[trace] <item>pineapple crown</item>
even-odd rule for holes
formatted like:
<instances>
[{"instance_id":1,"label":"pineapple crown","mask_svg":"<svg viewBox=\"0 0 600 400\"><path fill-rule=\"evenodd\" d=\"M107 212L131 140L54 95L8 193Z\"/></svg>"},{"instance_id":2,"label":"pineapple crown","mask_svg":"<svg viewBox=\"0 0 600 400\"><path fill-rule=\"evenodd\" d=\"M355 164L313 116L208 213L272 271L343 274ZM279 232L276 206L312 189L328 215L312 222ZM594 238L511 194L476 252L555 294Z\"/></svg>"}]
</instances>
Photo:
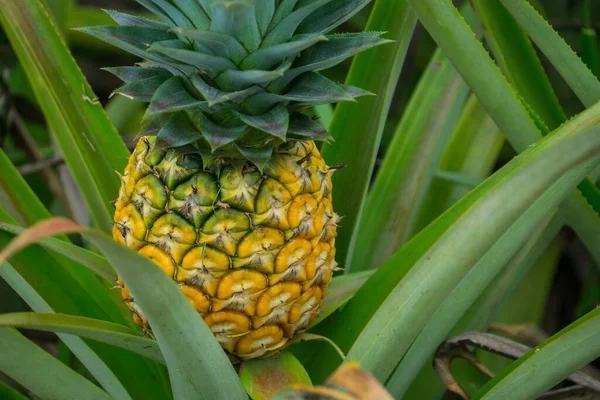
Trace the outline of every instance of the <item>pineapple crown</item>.
<instances>
[{"instance_id":1,"label":"pineapple crown","mask_svg":"<svg viewBox=\"0 0 600 400\"><path fill-rule=\"evenodd\" d=\"M220 157L248 160L260 168L267 162L276 147L289 140L308 140L327 141L332 138L323 127L301 111L320 104L348 101L370 93L358 88L336 83L318 73L364 50L389 41L380 38L381 32L369 32L326 35L368 4L369 0L136 0L164 22L107 10L119 26L87 27L81 30L144 59L136 66L105 68L126 83L115 92L133 99L149 102L140 136L156 136L159 145L197 152L208 160Z\"/></svg>"}]
</instances>

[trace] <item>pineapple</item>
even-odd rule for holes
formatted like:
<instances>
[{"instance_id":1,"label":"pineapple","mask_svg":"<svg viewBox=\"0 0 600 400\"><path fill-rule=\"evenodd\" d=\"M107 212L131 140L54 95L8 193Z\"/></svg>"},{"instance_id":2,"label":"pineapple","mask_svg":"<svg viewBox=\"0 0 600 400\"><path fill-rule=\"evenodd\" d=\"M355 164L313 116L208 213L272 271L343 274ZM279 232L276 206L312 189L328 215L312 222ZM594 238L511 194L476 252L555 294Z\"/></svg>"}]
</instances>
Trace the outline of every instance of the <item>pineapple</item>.
<instances>
[{"instance_id":1,"label":"pineapple","mask_svg":"<svg viewBox=\"0 0 600 400\"><path fill-rule=\"evenodd\" d=\"M331 177L336 168L328 167L315 143L332 139L324 128L301 111L316 105L351 100L368 92L333 82L318 73L363 50L385 42L378 33L327 34L367 4L366 0L137 0L162 21L108 11L119 26L85 28L81 29L145 60L136 66L106 68L126 83L116 93L149 103L137 145L121 178L122 184L115 206L113 238L152 260L176 282L233 360L244 360L268 355L285 347L294 335L307 329L318 313L337 264L334 260L336 229L340 217L333 211ZM122 282L122 295L132 311L135 322L150 332L152 328Z\"/></svg>"}]
</instances>

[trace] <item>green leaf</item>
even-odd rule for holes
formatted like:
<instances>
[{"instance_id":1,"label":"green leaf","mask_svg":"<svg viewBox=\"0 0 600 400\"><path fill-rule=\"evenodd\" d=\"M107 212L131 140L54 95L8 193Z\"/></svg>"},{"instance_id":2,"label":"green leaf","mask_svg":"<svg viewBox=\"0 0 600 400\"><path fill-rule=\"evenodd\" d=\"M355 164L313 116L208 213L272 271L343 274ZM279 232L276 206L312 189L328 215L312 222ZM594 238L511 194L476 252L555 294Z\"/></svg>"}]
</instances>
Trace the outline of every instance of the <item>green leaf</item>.
<instances>
[{"instance_id":1,"label":"green leaf","mask_svg":"<svg viewBox=\"0 0 600 400\"><path fill-rule=\"evenodd\" d=\"M355 101L353 97L349 94L339 85L319 74L314 72L306 72L295 80L288 91L284 94L277 96L283 99L297 102L312 103L331 103L343 101Z\"/></svg>"},{"instance_id":2,"label":"green leaf","mask_svg":"<svg viewBox=\"0 0 600 400\"><path fill-rule=\"evenodd\" d=\"M73 400L81 398L83 392L87 398L97 400L110 400L111 396L77 373L66 366L36 345L28 340L14 329L10 328L0 328L0 346L3 356L0 360L0 370L24 386L41 398L52 400Z\"/></svg>"},{"instance_id":3,"label":"green leaf","mask_svg":"<svg viewBox=\"0 0 600 400\"><path fill-rule=\"evenodd\" d=\"M323 35L305 35L295 38L295 40L259 49L251 54L240 64L240 68L247 70L251 69L266 70L271 68L280 63L287 57L294 56L294 57L304 50L313 46L317 43L323 41L327 41L327 37Z\"/></svg>"},{"instance_id":4,"label":"green leaf","mask_svg":"<svg viewBox=\"0 0 600 400\"><path fill-rule=\"evenodd\" d=\"M538 140L541 134L540 128L532 118L536 113L524 105L489 56L479 41L476 40L471 31L452 4L444 0L410 0L415 11L426 28L460 73L506 137L514 149L519 152ZM559 51L563 60L574 68L581 65L587 73L578 70L575 75L593 87L600 84L578 59L569 61L569 56L572 52L567 47L565 52ZM572 206L578 193L574 192L565 200ZM523 9L531 8L531 12L544 24L546 24L528 4ZM573 213L580 213L584 211L569 209ZM600 228L600 217L594 219ZM589 75L594 81L593 83L585 77ZM553 33L557 37L561 44L562 39ZM576 82L570 85L577 88ZM569 76L563 76L569 82ZM471 68L475 64L479 68ZM537 45L541 45L533 38ZM563 42L562 49L566 47Z\"/></svg>"},{"instance_id":5,"label":"green leaf","mask_svg":"<svg viewBox=\"0 0 600 400\"><path fill-rule=\"evenodd\" d=\"M346 21L368 4L371 0L334 0L315 11L299 25L296 31L297 34L304 33L322 33L331 31Z\"/></svg>"},{"instance_id":6,"label":"green leaf","mask_svg":"<svg viewBox=\"0 0 600 400\"><path fill-rule=\"evenodd\" d=\"M194 107L206 107L208 101L199 100L193 97L187 90L180 77L174 76L162 84L155 93L147 109L145 118L161 113L172 112Z\"/></svg>"},{"instance_id":7,"label":"green leaf","mask_svg":"<svg viewBox=\"0 0 600 400\"><path fill-rule=\"evenodd\" d=\"M230 2L213 2L211 8L211 21L210 30L229 35L237 39L250 52L255 51L261 43L262 37L256 19L255 5L252 3L247 3L232 1Z\"/></svg>"},{"instance_id":8,"label":"green leaf","mask_svg":"<svg viewBox=\"0 0 600 400\"><path fill-rule=\"evenodd\" d=\"M548 339L514 362L506 369L495 377L476 394L472 399L505 399L509 397L514 400L535 398L560 382L573 372L591 362L600 355L600 309L596 308L585 316L579 319Z\"/></svg>"},{"instance_id":9,"label":"green leaf","mask_svg":"<svg viewBox=\"0 0 600 400\"><path fill-rule=\"evenodd\" d=\"M240 42L230 35L222 33L210 31L188 30L183 30L179 28L176 28L172 31L195 41L196 45L211 52L215 55L229 59L238 64L248 55L248 51L243 46Z\"/></svg>"},{"instance_id":10,"label":"green leaf","mask_svg":"<svg viewBox=\"0 0 600 400\"><path fill-rule=\"evenodd\" d=\"M491 49L496 61L523 98L536 112L550 129L554 130L564 122L566 118L534 48L526 34L502 4L497 0L476 0L472 3L484 27L483 32L487 42Z\"/></svg>"},{"instance_id":11,"label":"green leaf","mask_svg":"<svg viewBox=\"0 0 600 400\"><path fill-rule=\"evenodd\" d=\"M102 359L98 356L98 348L94 349L79 338L66 335L59 334L59 338L69 347L91 374L107 391L112 396L118 399L132 399L114 373ZM11 265L6 262L0 261L0 275L28 304L32 309L43 312L54 312L52 308L46 302L19 274ZM2 363L0 360L0 371L2 371ZM9 328L0 328L5 331ZM33 389L27 386L28 389Z\"/></svg>"},{"instance_id":12,"label":"green leaf","mask_svg":"<svg viewBox=\"0 0 600 400\"><path fill-rule=\"evenodd\" d=\"M450 337L471 331L486 331L492 321L494 321L500 309L504 305L516 286L528 272L546 249L563 225L562 219L555 216L547 225L541 224L540 227L487 287L484 291L464 314L446 337ZM427 398L441 398L446 389L432 367L431 359L434 353L431 349L429 360L421 360L420 365L425 365L404 396L407 400ZM464 301L466 293L475 289L472 285L478 283L478 271L484 280L488 278L483 263L478 264L479 271L473 270L465 277L448 298L447 303L453 300ZM386 385L397 396L407 390L403 385L408 385L413 378L412 371L400 370L398 367ZM444 315L437 310L425 329L420 333L419 337L412 345L402 362L406 363L411 352L415 355L419 350L418 340L422 344L426 334L444 319ZM452 366L457 375L467 379L470 384L479 383L480 374L467 366L458 363ZM535 276L535 286L548 284ZM433 346L438 346L441 341L439 339ZM437 340L437 331L432 339ZM486 376L484 382L479 387L489 380ZM521 302L518 306L523 309Z\"/></svg>"},{"instance_id":13,"label":"green leaf","mask_svg":"<svg viewBox=\"0 0 600 400\"><path fill-rule=\"evenodd\" d=\"M20 3L9 0L0 0L0 21L33 87L40 105L92 215L95 225L108 233L112 228L112 211L109 202L116 198L120 184L119 180L113 171L120 171L124 169L129 154L123 142L107 117L68 50L41 1Z\"/></svg>"},{"instance_id":14,"label":"green leaf","mask_svg":"<svg viewBox=\"0 0 600 400\"><path fill-rule=\"evenodd\" d=\"M327 41L318 43L304 51L294 62L293 68L285 73L283 78L273 83L270 87L272 89L281 90L300 74L310 71L320 71L335 66L350 57L372 47L392 42L390 40L380 39L382 32L363 32L361 33L352 33L332 35L327 36Z\"/></svg>"},{"instance_id":15,"label":"green leaf","mask_svg":"<svg viewBox=\"0 0 600 400\"><path fill-rule=\"evenodd\" d=\"M253 127L261 131L265 132L285 141L287 131L289 122L289 113L287 109L284 105L278 105L278 106L264 114L256 116L245 115L240 113L239 116L242 121L248 125Z\"/></svg>"},{"instance_id":16,"label":"green leaf","mask_svg":"<svg viewBox=\"0 0 600 400\"><path fill-rule=\"evenodd\" d=\"M360 246L355 246L353 254L349 257L353 262L346 268L350 271L358 271L380 267L410 236L424 196L434 177L441 153L457 121L468 94L468 88L446 57L438 50L432 58L425 72L413 94L398 126L368 196L358 229L362 238Z\"/></svg>"},{"instance_id":17,"label":"green leaf","mask_svg":"<svg viewBox=\"0 0 600 400\"><path fill-rule=\"evenodd\" d=\"M270 31L260 44L261 48L268 47L290 41L296 30L302 21L310 15L314 11L333 0L314 0L310 2L301 2L294 11L282 20L274 27Z\"/></svg>"},{"instance_id":18,"label":"green leaf","mask_svg":"<svg viewBox=\"0 0 600 400\"><path fill-rule=\"evenodd\" d=\"M321 153L330 165L346 164L347 168L337 172L332 178L336 193L333 200L336 212L344 217L344 230L340 230L340 234L336 240L337 258L342 266L351 264L351 256L360 231L357 228L366 198L367 190L372 174L381 137L391 101L413 32L416 22L416 16L406 1L377 0L365 30L386 31L385 38L395 42L362 53L354 58L346 83L373 92L376 96L363 97L354 102L345 102L336 106L334 117L329 129L336 142L332 145L325 145ZM373 73L373 64L378 66L377 73Z\"/></svg>"},{"instance_id":19,"label":"green leaf","mask_svg":"<svg viewBox=\"0 0 600 400\"><path fill-rule=\"evenodd\" d=\"M599 104L579 116L514 159L441 216L390 258L361 288L344 309L328 318L329 322L320 324L316 329L333 340L346 352L349 348L348 359L357 361L381 380L386 379L429 319L458 283L518 219L563 175L568 175L562 183L574 186L590 167L596 164L600 143L599 129L593 125L600 114ZM310 361L310 369L323 378L337 365L328 351L318 351ZM562 199L560 191L552 197L552 208ZM521 245L516 237L511 250L516 252ZM536 226L531 222L521 229L532 231ZM509 251L501 254L508 259L514 254ZM344 330L335 329L343 324ZM473 229L477 229L477 235L473 235Z\"/></svg>"},{"instance_id":20,"label":"green leaf","mask_svg":"<svg viewBox=\"0 0 600 400\"><path fill-rule=\"evenodd\" d=\"M514 276L519 272L517 268L522 266L523 257L530 255L529 251L543 232L558 201L568 193L573 186L573 181L571 177L560 178L560 180L534 202L530 208L514 223L478 261L456 286L430 318L423 329L419 332L386 384L391 393L398 397L402 397L419 370L423 368L432 354L461 318L484 291L488 287L493 288L490 283L505 269L510 270ZM490 307L480 309L490 315L494 310ZM497 289L507 290L504 286L500 285ZM510 260L512 254L516 255Z\"/></svg>"},{"instance_id":21,"label":"green leaf","mask_svg":"<svg viewBox=\"0 0 600 400\"><path fill-rule=\"evenodd\" d=\"M0 398L7 400L28 400L29 398L12 388L5 383L1 381L0 382Z\"/></svg>"},{"instance_id":22,"label":"green leaf","mask_svg":"<svg viewBox=\"0 0 600 400\"><path fill-rule=\"evenodd\" d=\"M506 8L557 70L585 106L589 107L600 99L600 82L558 34L530 4L521 0L500 0Z\"/></svg>"},{"instance_id":23,"label":"green leaf","mask_svg":"<svg viewBox=\"0 0 600 400\"><path fill-rule=\"evenodd\" d=\"M475 96L471 94L441 158L436 175L430 187L429 192L425 195L421 208L421 212L414 226L413 234L418 233L436 218L467 194L471 190L489 176L504 142L504 138L493 121Z\"/></svg>"},{"instance_id":24,"label":"green leaf","mask_svg":"<svg viewBox=\"0 0 600 400\"><path fill-rule=\"evenodd\" d=\"M155 29L166 31L169 29L169 26L163 23L150 19L134 15L123 13L113 10L104 10L119 26L130 26Z\"/></svg>"},{"instance_id":25,"label":"green leaf","mask_svg":"<svg viewBox=\"0 0 600 400\"><path fill-rule=\"evenodd\" d=\"M542 134L545 135L562 124L567 119L547 78L535 51L527 35L502 4L498 0L474 1L475 7L481 17L485 27L484 32L495 56L510 80L527 103L532 108L531 113L536 120L539 116ZM596 211L597 215L590 214L586 208L590 208L583 202L577 200L579 196L575 193L567 199L563 208L565 212L570 214L569 223L591 251L596 260L600 260L600 252L594 244L598 238L598 234L588 228L592 224L598 229L600 225L600 192L591 180L585 179L578 187ZM572 52L564 42L560 49L551 50L556 53L562 49L562 54L555 60L570 59L573 64L577 63ZM594 79L582 71L584 78L589 80Z\"/></svg>"},{"instance_id":26,"label":"green leaf","mask_svg":"<svg viewBox=\"0 0 600 400\"><path fill-rule=\"evenodd\" d=\"M193 67L198 72L206 73L209 77L213 78L223 71L229 69L236 69L237 67L229 60L225 58L202 53L192 50L168 47L156 43L147 49L149 53L157 53L168 56L170 58Z\"/></svg>"},{"instance_id":27,"label":"green leaf","mask_svg":"<svg viewBox=\"0 0 600 400\"><path fill-rule=\"evenodd\" d=\"M315 326L348 302L373 273L375 271L361 271L363 272L358 272L335 276L327 290L327 294L325 298L318 317L312 322L312 326Z\"/></svg>"},{"instance_id":28,"label":"green leaf","mask_svg":"<svg viewBox=\"0 0 600 400\"><path fill-rule=\"evenodd\" d=\"M42 203L25 181L14 166L10 161L2 149L0 149L0 169L2 172L0 175L0 207L10 211L10 213L21 225L30 225L36 222L51 216Z\"/></svg>"},{"instance_id":29,"label":"green leaf","mask_svg":"<svg viewBox=\"0 0 600 400\"><path fill-rule=\"evenodd\" d=\"M302 138L310 138L310 140L328 141L332 139L332 138L325 128L306 115L299 113L294 113L290 116L290 120L288 130L288 136Z\"/></svg>"},{"instance_id":30,"label":"green leaf","mask_svg":"<svg viewBox=\"0 0 600 400\"><path fill-rule=\"evenodd\" d=\"M51 251L53 251L66 257L77 263L86 267L97 275L113 283L117 281L117 276L110 264L106 259L95 253L59 239L52 237L41 239L38 244ZM16 235L21 234L27 230L18 226L0 222L0 230Z\"/></svg>"},{"instance_id":31,"label":"green leaf","mask_svg":"<svg viewBox=\"0 0 600 400\"><path fill-rule=\"evenodd\" d=\"M152 261L119 244L103 233L84 228L68 220L56 218L38 224L16 239L0 253L0 257L5 257L44 236L59 234L80 232L98 248L112 264L144 313L151 326L167 365L175 399L181 399L205 397L213 399L245 399L245 392L236 375L232 365L212 333L194 308L172 280Z\"/></svg>"},{"instance_id":32,"label":"green leaf","mask_svg":"<svg viewBox=\"0 0 600 400\"><path fill-rule=\"evenodd\" d=\"M597 35L595 30L588 27L582 29L580 34L581 58L591 72L598 78L600 71L600 56L598 52L598 40Z\"/></svg>"},{"instance_id":33,"label":"green leaf","mask_svg":"<svg viewBox=\"0 0 600 400\"><path fill-rule=\"evenodd\" d=\"M302 365L290 352L284 351L272 357L252 360L243 363L240 368L240 379L250 397L254 400L269 400L279 391L288 386L297 384L312 385L309 376Z\"/></svg>"},{"instance_id":34,"label":"green leaf","mask_svg":"<svg viewBox=\"0 0 600 400\"><path fill-rule=\"evenodd\" d=\"M0 327L13 327L45 331L68 334L98 341L129 350L164 364L164 359L155 340L143 337L137 332L125 326L95 319L58 314L24 312L18 313L0 314Z\"/></svg>"}]
</instances>

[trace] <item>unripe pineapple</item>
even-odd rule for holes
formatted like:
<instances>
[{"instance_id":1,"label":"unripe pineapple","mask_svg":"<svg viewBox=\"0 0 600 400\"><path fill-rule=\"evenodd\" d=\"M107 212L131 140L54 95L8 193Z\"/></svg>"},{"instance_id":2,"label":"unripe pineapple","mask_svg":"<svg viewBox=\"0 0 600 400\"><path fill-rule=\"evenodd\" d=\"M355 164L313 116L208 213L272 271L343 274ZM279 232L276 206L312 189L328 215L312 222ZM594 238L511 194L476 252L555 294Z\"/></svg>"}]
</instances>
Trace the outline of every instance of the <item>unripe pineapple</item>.
<instances>
[{"instance_id":1,"label":"unripe pineapple","mask_svg":"<svg viewBox=\"0 0 600 400\"><path fill-rule=\"evenodd\" d=\"M324 36L367 4L367 0L137 0L163 22L109 11L119 26L86 28L82 30L145 59L135 67L107 68L126 83L117 93L149 103L140 137L124 173L115 211L113 236L119 242L150 258L172 277L233 359L248 359L267 355L284 347L295 334L306 329L318 313L337 264L334 260L337 217L331 206L331 168L327 166L314 143L331 139L325 129L301 112L316 105L349 100L368 92L336 83L315 72L330 67L363 50L385 42L377 33L359 33ZM151 327L125 286L121 290L139 325L151 332Z\"/></svg>"}]
</instances>

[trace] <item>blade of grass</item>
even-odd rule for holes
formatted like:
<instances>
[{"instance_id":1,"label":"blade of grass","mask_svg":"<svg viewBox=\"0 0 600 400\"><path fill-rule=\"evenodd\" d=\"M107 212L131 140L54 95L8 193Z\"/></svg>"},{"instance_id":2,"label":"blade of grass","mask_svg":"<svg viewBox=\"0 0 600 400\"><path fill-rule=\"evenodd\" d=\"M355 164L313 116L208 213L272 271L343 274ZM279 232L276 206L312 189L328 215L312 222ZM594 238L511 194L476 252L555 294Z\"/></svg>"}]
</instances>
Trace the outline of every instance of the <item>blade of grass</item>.
<instances>
[{"instance_id":1,"label":"blade of grass","mask_svg":"<svg viewBox=\"0 0 600 400\"><path fill-rule=\"evenodd\" d=\"M18 313L0 314L0 326L22 328L74 335L108 344L132 351L164 364L164 359L159 349L156 341L148 338L142 337L135 331L125 326L95 319L60 314L23 312L25 313Z\"/></svg>"},{"instance_id":2,"label":"blade of grass","mask_svg":"<svg viewBox=\"0 0 600 400\"><path fill-rule=\"evenodd\" d=\"M131 399L127 391L117 377L98 355L96 351L89 346L80 338L73 336L60 334L59 337L73 352L90 372L107 391L108 393L116 399ZM0 275L28 304L32 309L42 312L55 312L45 301L18 273L9 263L0 261ZM0 331L6 332L9 328L0 328ZM15 358L17 365L22 358ZM32 360L25 360L23 364L27 364ZM11 376L16 380L23 384L17 377ZM34 391L33 387L25 385L29 389ZM0 370L2 370L2 363L0 360ZM5 352L2 357L8 357ZM4 371L10 376L10 371Z\"/></svg>"},{"instance_id":3,"label":"blade of grass","mask_svg":"<svg viewBox=\"0 0 600 400\"><path fill-rule=\"evenodd\" d=\"M433 56L404 113L368 196L361 220L357 228L361 236L361 245L353 248L353 254L349 257L351 263L346 269L353 272L379 267L407 240L413 227L425 193L429 187L434 175L441 153L458 118L468 93L468 87L444 55L438 50Z\"/></svg>"},{"instance_id":4,"label":"blade of grass","mask_svg":"<svg viewBox=\"0 0 600 400\"><path fill-rule=\"evenodd\" d=\"M517 400L535 398L557 384L573 372L591 362L600 355L600 308L595 309L548 339L514 362L502 372L495 377L476 394L472 399L504 399L509 398Z\"/></svg>"},{"instance_id":5,"label":"blade of grass","mask_svg":"<svg viewBox=\"0 0 600 400\"><path fill-rule=\"evenodd\" d=\"M116 198L120 182L114 171L122 171L126 164L129 153L94 95L49 16L47 10L41 1L17 2L10 0L0 0L0 21L30 81L43 111L74 177L89 208L95 225L108 233L112 228L112 210L109 202Z\"/></svg>"},{"instance_id":6,"label":"blade of grass","mask_svg":"<svg viewBox=\"0 0 600 400\"><path fill-rule=\"evenodd\" d=\"M345 83L362 88L377 94L360 98L355 102L344 102L337 105L330 128L331 135L338 141L331 145L324 146L323 155L330 165L344 163L348 167L332 176L336 192L333 202L337 213L344 216L344 228L336 240L337 258L342 266L349 265L358 234L357 228L366 198L367 190L374 166L379 145L391 101L416 23L416 17L405 0L377 0L365 30L387 32L384 37L395 42L380 46L358 55L354 59ZM377 73L373 72L373 66L377 66Z\"/></svg>"},{"instance_id":7,"label":"blade of grass","mask_svg":"<svg viewBox=\"0 0 600 400\"><path fill-rule=\"evenodd\" d=\"M5 258L24 247L44 237L58 234L81 233L100 250L117 271L151 325L169 371L175 400L194 398L223 399L246 399L246 394L232 365L214 336L192 305L179 289L173 280L149 259L119 244L102 232L85 228L71 221L59 217L36 225L10 243L0 254L0 259Z\"/></svg>"},{"instance_id":8,"label":"blade of grass","mask_svg":"<svg viewBox=\"0 0 600 400\"><path fill-rule=\"evenodd\" d=\"M329 323L321 323L316 329L336 342L344 352L350 348L349 359L357 360L381 379L386 379L430 317L462 277L524 212L564 173L587 158L597 155L596 145L600 145L599 128L594 126L600 113L599 104L575 118L516 158L474 190L398 251L365 283L344 309L328 318ZM309 369L321 380L336 366L326 348L312 356ZM584 174L589 165L577 167L578 174ZM507 261L513 255L506 252ZM478 235L471 234L475 228Z\"/></svg>"},{"instance_id":9,"label":"blade of grass","mask_svg":"<svg viewBox=\"0 0 600 400\"><path fill-rule=\"evenodd\" d=\"M66 366L36 345L28 340L14 329L10 328L0 328L0 345L3 357L0 357L0 370L30 390L39 397L51 400L59 400L80 399L83 392L91 400L110 400L111 396L77 373Z\"/></svg>"}]
</instances>

